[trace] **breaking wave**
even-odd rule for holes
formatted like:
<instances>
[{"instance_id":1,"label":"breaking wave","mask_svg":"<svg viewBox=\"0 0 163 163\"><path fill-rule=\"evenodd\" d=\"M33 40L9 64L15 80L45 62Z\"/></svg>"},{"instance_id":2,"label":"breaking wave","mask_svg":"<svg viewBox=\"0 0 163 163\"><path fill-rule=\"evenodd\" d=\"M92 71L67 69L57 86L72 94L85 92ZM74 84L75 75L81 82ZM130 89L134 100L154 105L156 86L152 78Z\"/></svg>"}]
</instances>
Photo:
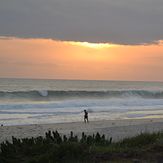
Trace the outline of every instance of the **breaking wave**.
<instances>
[{"instance_id":1,"label":"breaking wave","mask_svg":"<svg viewBox=\"0 0 163 163\"><path fill-rule=\"evenodd\" d=\"M79 99L102 99L121 98L137 98L156 99L163 99L163 91L155 91L137 90L132 90L114 91L60 91L42 90L34 90L32 91L24 91L6 92L0 91L0 101L7 100L11 99L9 100L15 99L19 100L23 99L35 101L55 101L60 100Z\"/></svg>"}]
</instances>

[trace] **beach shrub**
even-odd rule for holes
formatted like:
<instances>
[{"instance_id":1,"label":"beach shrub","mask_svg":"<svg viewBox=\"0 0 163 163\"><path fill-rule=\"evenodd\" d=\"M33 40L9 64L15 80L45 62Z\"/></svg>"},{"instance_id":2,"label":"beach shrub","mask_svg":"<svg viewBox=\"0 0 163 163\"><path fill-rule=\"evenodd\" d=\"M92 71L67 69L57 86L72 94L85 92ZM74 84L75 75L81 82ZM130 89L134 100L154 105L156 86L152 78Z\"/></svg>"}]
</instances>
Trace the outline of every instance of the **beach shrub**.
<instances>
[{"instance_id":1,"label":"beach shrub","mask_svg":"<svg viewBox=\"0 0 163 163\"><path fill-rule=\"evenodd\" d=\"M102 136L98 133L91 135L87 135L83 132L80 141L78 137L73 135L73 132L71 132L69 137L65 136L61 136L57 131L53 132L49 131L45 133L45 137L40 136L35 138L34 137L30 138L18 139L12 136L12 142L7 141L0 144L1 148L0 157L0 163L61 163L73 163L80 162L78 163L91 162L100 162L110 160L114 161L121 160L120 162L128 162L127 160L134 158L138 158L143 160L150 159L150 161L155 159L157 155L163 153L163 133L159 132L160 133L151 133L153 134L145 133L141 133L140 135L133 137L124 139L117 142L112 142L112 138L106 140L104 134Z\"/></svg>"},{"instance_id":2,"label":"beach shrub","mask_svg":"<svg viewBox=\"0 0 163 163\"><path fill-rule=\"evenodd\" d=\"M74 160L85 160L90 155L89 150L89 146L85 143L80 143L78 140L77 136L73 136L73 132L71 132L71 134L69 138L67 138L64 134L63 139L57 131L53 132L49 131L45 133L45 138L41 137L33 138L27 138L21 139L21 140L14 137L12 137L12 143L7 141L2 143L1 144L1 152L0 157L3 162L6 163L15 162L12 160L16 160L16 163L25 161L29 163L34 163L49 162L63 162L66 160L71 162Z\"/></svg>"},{"instance_id":3,"label":"beach shrub","mask_svg":"<svg viewBox=\"0 0 163 163\"><path fill-rule=\"evenodd\" d=\"M140 135L133 137L130 138L126 138L119 142L120 147L127 148L139 148L137 149L147 148L147 147L161 139L163 140L163 134L159 132L157 133L151 133L153 134L145 133L141 133Z\"/></svg>"}]
</instances>

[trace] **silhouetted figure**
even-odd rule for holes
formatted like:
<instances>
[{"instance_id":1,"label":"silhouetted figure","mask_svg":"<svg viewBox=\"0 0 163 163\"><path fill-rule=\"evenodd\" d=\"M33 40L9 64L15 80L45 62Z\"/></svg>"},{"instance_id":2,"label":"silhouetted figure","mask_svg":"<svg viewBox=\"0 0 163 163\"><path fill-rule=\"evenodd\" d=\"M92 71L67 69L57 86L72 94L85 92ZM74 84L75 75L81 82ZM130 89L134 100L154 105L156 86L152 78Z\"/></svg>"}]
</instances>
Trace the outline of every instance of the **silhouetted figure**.
<instances>
[{"instance_id":1,"label":"silhouetted figure","mask_svg":"<svg viewBox=\"0 0 163 163\"><path fill-rule=\"evenodd\" d=\"M87 123L85 122L89 123L88 117L88 113L85 109L84 111L84 122Z\"/></svg>"}]
</instances>

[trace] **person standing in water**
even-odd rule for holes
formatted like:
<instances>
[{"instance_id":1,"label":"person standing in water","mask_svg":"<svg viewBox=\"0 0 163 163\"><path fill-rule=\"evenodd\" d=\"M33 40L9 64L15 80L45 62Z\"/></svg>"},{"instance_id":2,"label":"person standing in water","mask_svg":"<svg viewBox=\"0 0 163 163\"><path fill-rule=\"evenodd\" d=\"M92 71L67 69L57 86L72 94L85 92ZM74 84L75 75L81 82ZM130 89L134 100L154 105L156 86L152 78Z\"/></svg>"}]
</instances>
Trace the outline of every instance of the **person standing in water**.
<instances>
[{"instance_id":1,"label":"person standing in water","mask_svg":"<svg viewBox=\"0 0 163 163\"><path fill-rule=\"evenodd\" d=\"M84 111L84 122L87 123L85 122L89 123L88 117L88 113L85 109Z\"/></svg>"}]
</instances>

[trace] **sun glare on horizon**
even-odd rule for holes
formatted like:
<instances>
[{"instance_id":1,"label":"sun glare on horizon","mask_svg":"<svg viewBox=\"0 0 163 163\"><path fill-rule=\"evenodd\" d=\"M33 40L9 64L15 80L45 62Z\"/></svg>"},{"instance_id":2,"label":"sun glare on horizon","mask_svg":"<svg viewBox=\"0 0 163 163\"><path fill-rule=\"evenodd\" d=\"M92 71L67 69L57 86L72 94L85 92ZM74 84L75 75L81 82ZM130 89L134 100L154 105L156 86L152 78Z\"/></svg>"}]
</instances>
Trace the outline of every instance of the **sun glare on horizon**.
<instances>
[{"instance_id":1,"label":"sun glare on horizon","mask_svg":"<svg viewBox=\"0 0 163 163\"><path fill-rule=\"evenodd\" d=\"M113 47L117 46L117 45L106 43L97 43L83 42L70 42L73 44L84 46L86 46L92 48L99 48L108 47L112 47L115 46Z\"/></svg>"}]
</instances>

